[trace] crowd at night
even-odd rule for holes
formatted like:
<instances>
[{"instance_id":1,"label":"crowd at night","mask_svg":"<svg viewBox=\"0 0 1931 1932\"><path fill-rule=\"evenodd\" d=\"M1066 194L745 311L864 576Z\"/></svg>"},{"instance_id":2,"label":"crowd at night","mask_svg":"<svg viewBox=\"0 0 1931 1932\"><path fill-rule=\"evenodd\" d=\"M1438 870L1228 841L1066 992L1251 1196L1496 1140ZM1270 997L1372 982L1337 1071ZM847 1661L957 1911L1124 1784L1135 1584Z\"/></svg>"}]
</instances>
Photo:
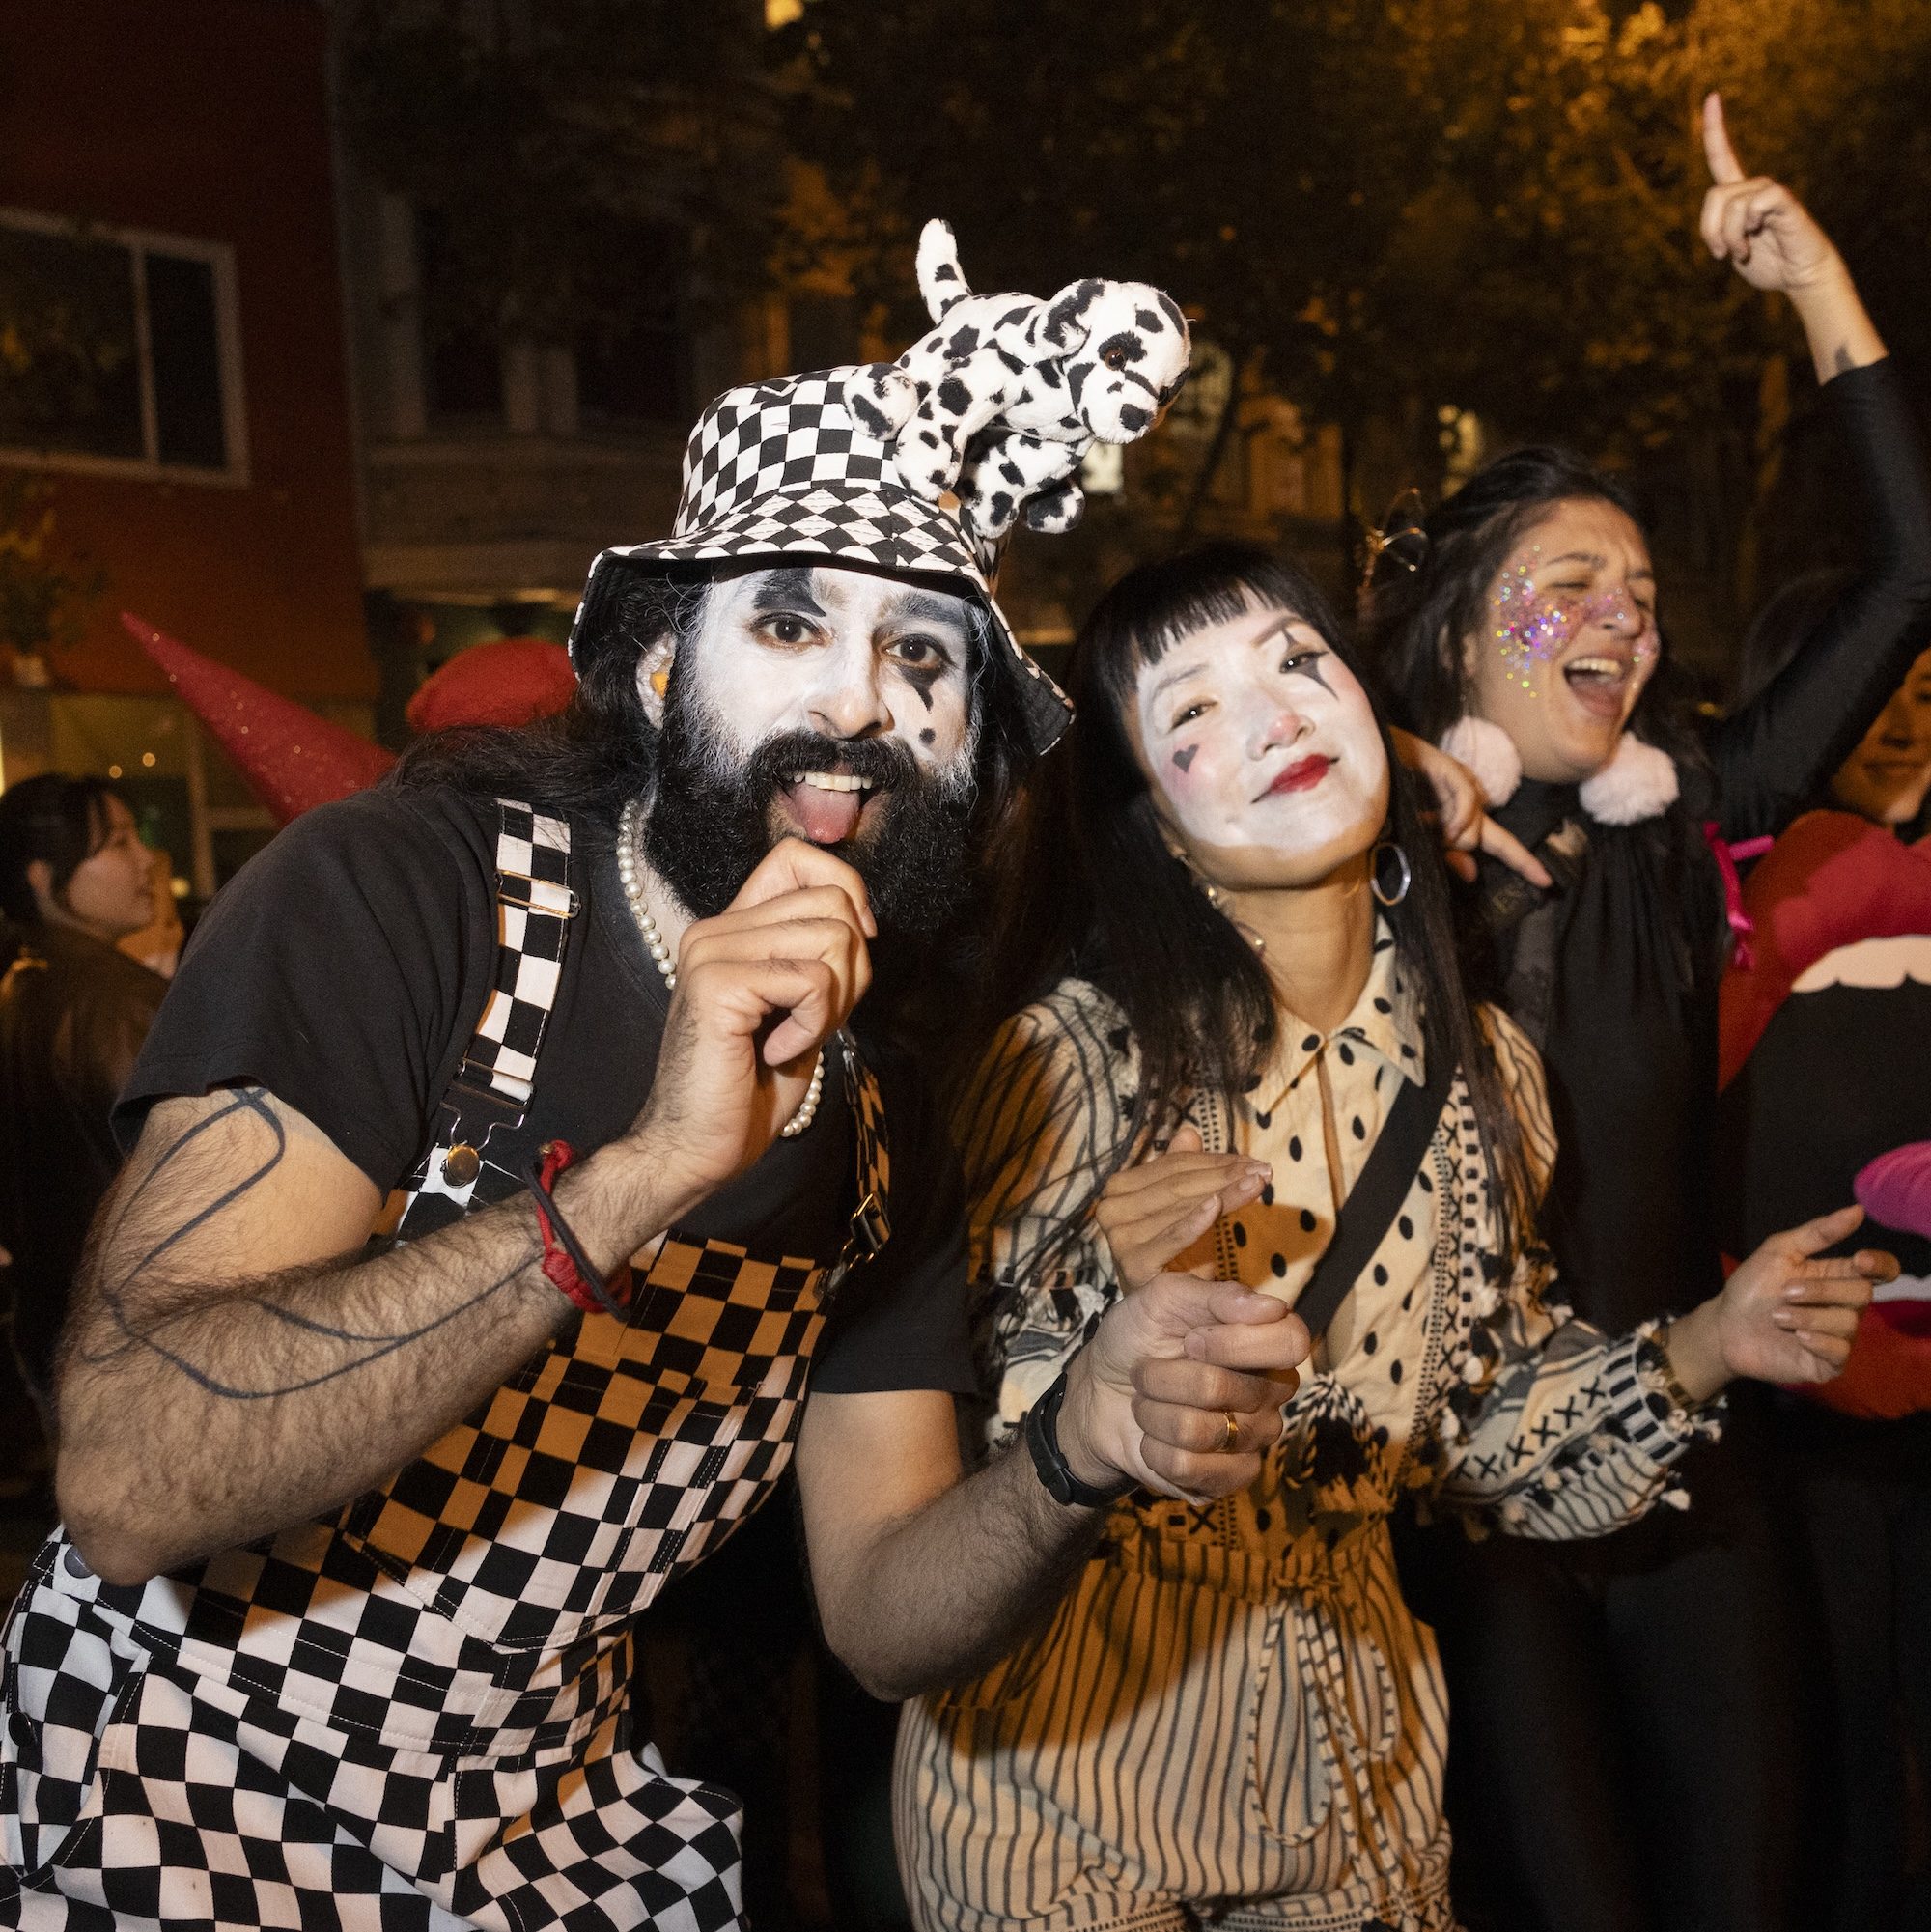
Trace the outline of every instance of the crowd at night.
<instances>
[{"instance_id":1,"label":"crowd at night","mask_svg":"<svg viewBox=\"0 0 1931 1932\"><path fill-rule=\"evenodd\" d=\"M0 22L0 1915L26 1932L1931 1932L1931 14L1918 0L70 0Z\"/></svg>"}]
</instances>

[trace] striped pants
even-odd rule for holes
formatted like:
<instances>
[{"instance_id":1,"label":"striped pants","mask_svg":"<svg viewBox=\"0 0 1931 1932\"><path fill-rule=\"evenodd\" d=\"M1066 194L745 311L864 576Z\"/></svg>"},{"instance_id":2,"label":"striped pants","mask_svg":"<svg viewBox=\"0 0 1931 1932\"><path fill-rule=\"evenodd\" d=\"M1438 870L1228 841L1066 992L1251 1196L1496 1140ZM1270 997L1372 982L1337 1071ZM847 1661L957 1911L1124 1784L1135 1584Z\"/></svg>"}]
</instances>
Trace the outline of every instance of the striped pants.
<instances>
[{"instance_id":1,"label":"striped pants","mask_svg":"<svg viewBox=\"0 0 1931 1932\"><path fill-rule=\"evenodd\" d=\"M908 1895L920 1932L985 1932L1021 1925L1044 1931L1174 1932L1206 1922L1225 1929L1299 1927L1303 1932L1454 1932L1447 1891L1448 1835L1441 1802L1447 1715L1434 1638L1402 1603L1385 1522L1374 1521L1329 1553L1307 1539L1272 1563L1252 1552L1130 1531L1089 1561L1045 1631L974 1683L906 1707L895 1764L895 1833Z\"/></svg>"}]
</instances>

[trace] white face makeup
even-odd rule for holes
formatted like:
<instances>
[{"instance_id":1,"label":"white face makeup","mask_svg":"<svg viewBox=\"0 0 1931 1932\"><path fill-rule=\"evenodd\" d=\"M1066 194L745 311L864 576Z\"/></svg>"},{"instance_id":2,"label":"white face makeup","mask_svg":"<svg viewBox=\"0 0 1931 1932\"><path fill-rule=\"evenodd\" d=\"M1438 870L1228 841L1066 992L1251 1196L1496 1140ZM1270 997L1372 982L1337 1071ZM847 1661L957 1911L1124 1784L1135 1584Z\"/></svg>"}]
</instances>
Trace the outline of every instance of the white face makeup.
<instances>
[{"instance_id":1,"label":"white face makeup","mask_svg":"<svg viewBox=\"0 0 1931 1932\"><path fill-rule=\"evenodd\" d=\"M975 739L970 673L971 630L967 604L959 597L866 573L821 565L769 568L718 582L711 590L685 672L724 742L742 759L776 735L803 732L837 741L900 740L920 768L938 779L970 766ZM833 845L854 833L870 805L861 780L835 770L812 772L780 796L777 808L801 836ZM643 696L654 720L660 717L661 701L644 677Z\"/></svg>"},{"instance_id":2,"label":"white face makeup","mask_svg":"<svg viewBox=\"0 0 1931 1932\"><path fill-rule=\"evenodd\" d=\"M1315 882L1372 848L1385 821L1389 789L1385 754L1371 706L1360 685L1311 625L1288 613L1254 604L1236 617L1194 631L1138 673L1133 721L1138 750L1161 818L1197 870L1216 883L1232 889L1299 886Z\"/></svg>"},{"instance_id":3,"label":"white face makeup","mask_svg":"<svg viewBox=\"0 0 1931 1932\"><path fill-rule=\"evenodd\" d=\"M1641 534L1630 518L1607 500L1578 499L1555 505L1525 533L1490 589L1483 627L1463 644L1475 713L1509 733L1528 777L1555 783L1581 783L1608 764L1656 662L1655 577Z\"/></svg>"}]
</instances>

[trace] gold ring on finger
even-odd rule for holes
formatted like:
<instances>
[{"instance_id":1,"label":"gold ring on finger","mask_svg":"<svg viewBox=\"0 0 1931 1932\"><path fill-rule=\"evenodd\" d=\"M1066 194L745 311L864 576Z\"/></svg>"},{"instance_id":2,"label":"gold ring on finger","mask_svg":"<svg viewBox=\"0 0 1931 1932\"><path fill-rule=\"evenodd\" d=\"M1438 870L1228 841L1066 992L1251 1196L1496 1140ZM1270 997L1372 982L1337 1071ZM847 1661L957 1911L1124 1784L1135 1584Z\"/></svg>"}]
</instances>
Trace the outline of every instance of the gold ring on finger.
<instances>
[{"instance_id":1,"label":"gold ring on finger","mask_svg":"<svg viewBox=\"0 0 1931 1932\"><path fill-rule=\"evenodd\" d=\"M1222 1445L1222 1453L1232 1452L1238 1445L1240 1434L1240 1423L1234 1412L1222 1412L1225 1428L1225 1434Z\"/></svg>"}]
</instances>

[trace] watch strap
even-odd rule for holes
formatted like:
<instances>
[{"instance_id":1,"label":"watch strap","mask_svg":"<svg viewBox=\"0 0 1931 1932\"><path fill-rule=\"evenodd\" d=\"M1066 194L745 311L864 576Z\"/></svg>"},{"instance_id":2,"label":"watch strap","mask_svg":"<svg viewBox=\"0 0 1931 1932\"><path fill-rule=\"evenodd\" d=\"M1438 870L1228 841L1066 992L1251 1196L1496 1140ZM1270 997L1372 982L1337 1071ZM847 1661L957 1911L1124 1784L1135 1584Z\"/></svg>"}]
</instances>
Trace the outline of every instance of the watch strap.
<instances>
[{"instance_id":1,"label":"watch strap","mask_svg":"<svg viewBox=\"0 0 1931 1932\"><path fill-rule=\"evenodd\" d=\"M1108 1489L1086 1484L1077 1477L1059 1446L1056 1427L1058 1414L1067 1391L1067 1373L1064 1369L1026 1414L1023 1430L1026 1444L1042 1483L1055 1501L1066 1507L1108 1507L1136 1487L1130 1479Z\"/></svg>"}]
</instances>

